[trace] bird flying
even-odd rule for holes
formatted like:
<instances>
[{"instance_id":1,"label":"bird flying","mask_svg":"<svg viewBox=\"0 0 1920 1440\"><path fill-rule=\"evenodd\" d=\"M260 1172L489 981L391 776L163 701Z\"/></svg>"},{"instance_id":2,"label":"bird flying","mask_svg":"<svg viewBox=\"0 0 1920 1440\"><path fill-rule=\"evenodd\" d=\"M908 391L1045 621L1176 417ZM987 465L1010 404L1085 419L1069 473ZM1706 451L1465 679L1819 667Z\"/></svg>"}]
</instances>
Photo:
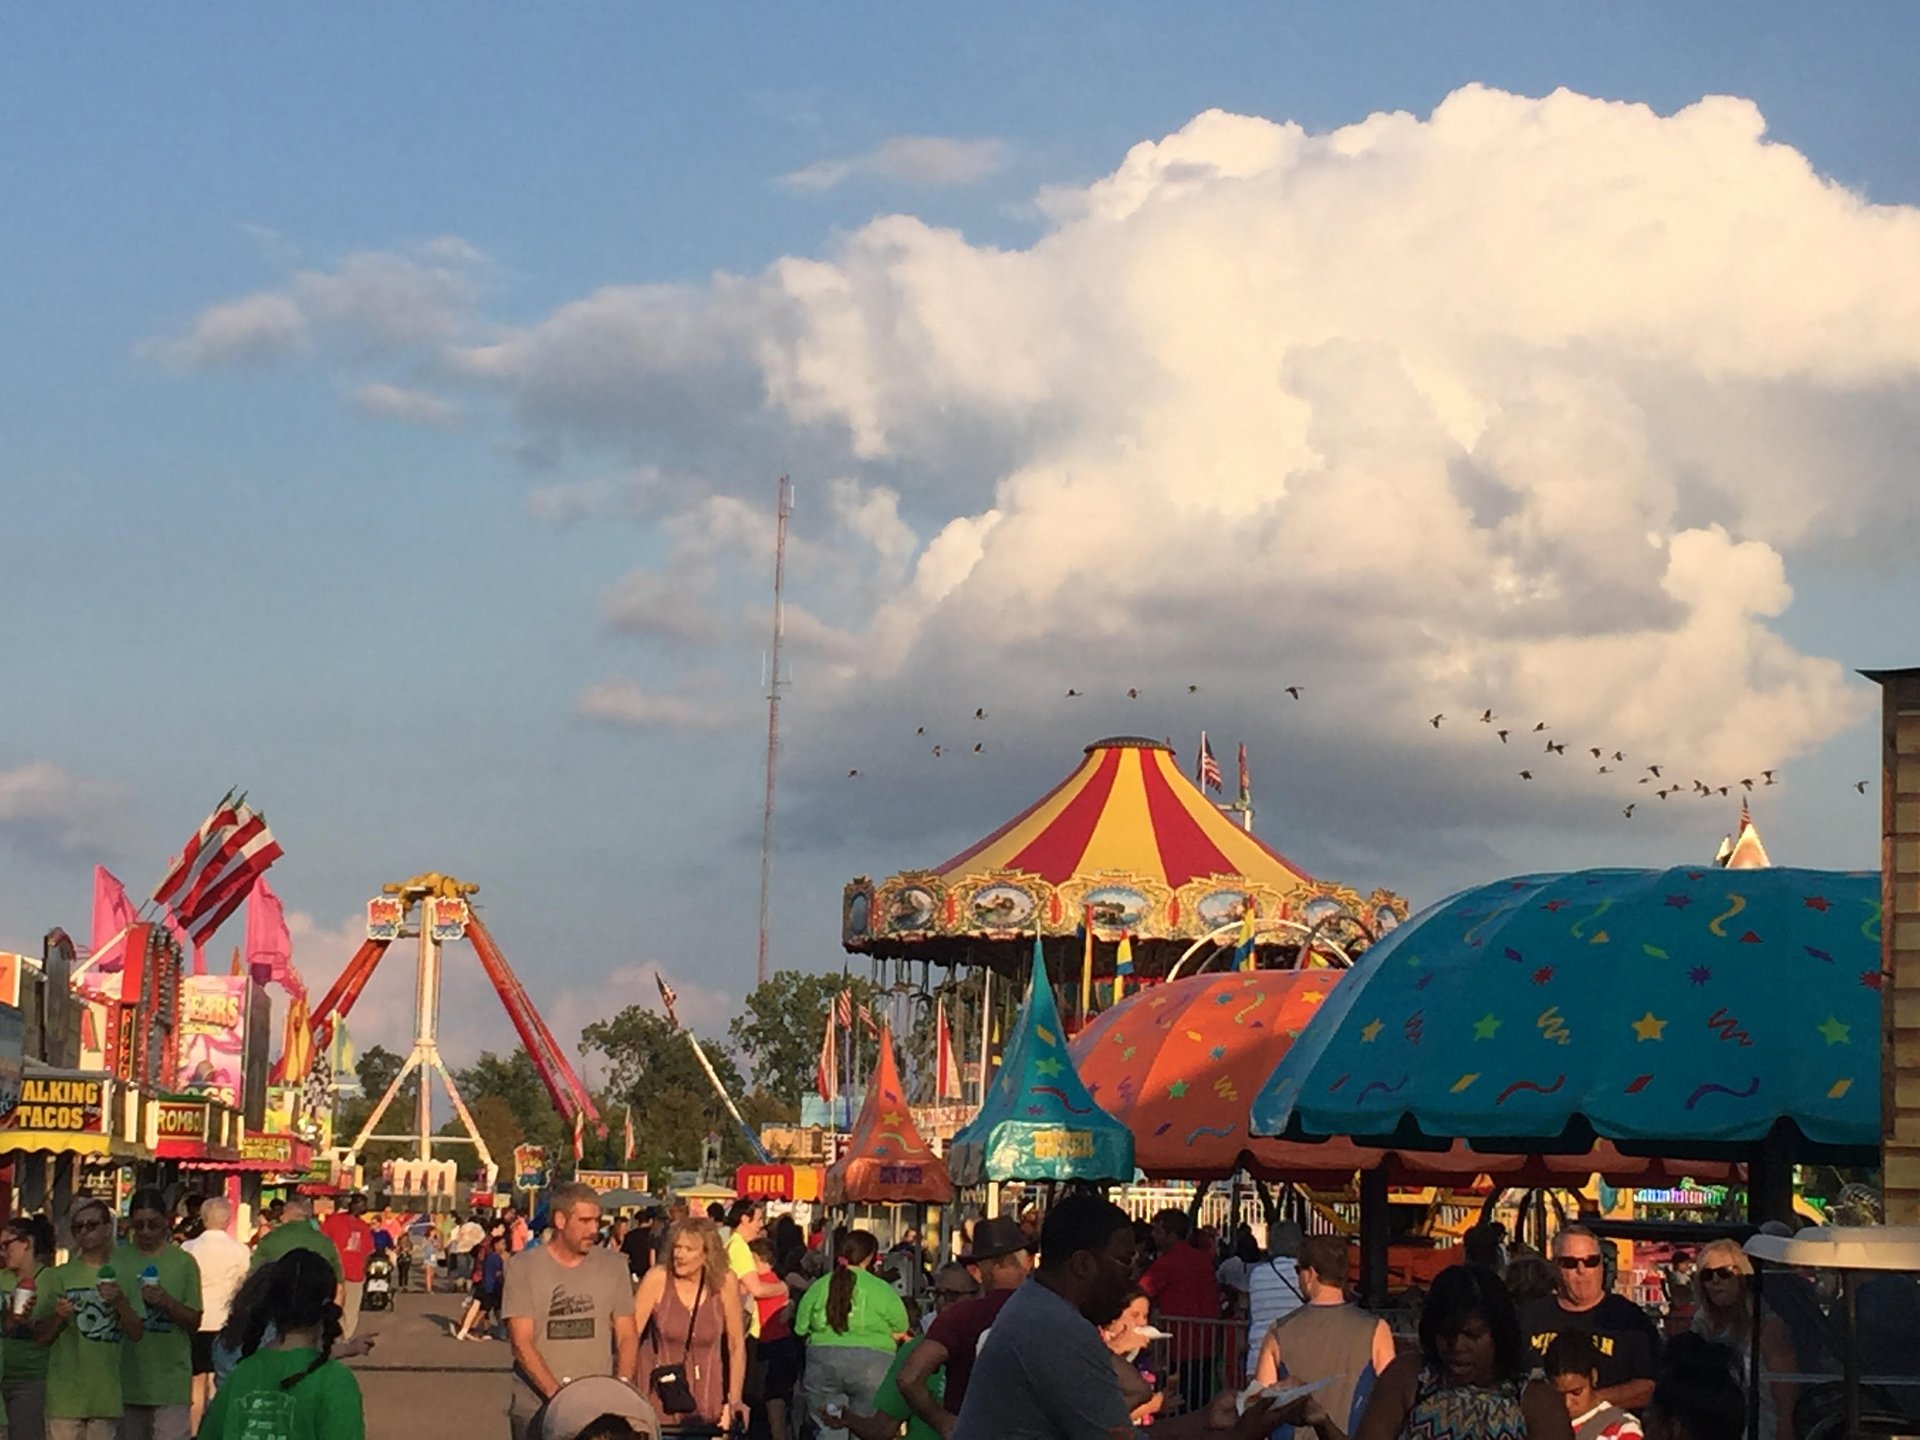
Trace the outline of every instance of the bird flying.
<instances>
[{"instance_id":1,"label":"bird flying","mask_svg":"<svg viewBox=\"0 0 1920 1440\"><path fill-rule=\"evenodd\" d=\"M1622 813L1626 818L1631 819L1636 807L1637 806L1631 803L1624 808Z\"/></svg>"},{"instance_id":2,"label":"bird flying","mask_svg":"<svg viewBox=\"0 0 1920 1440\"><path fill-rule=\"evenodd\" d=\"M1504 728L1496 732L1502 744L1508 743L1509 731Z\"/></svg>"},{"instance_id":3,"label":"bird flying","mask_svg":"<svg viewBox=\"0 0 1920 1440\"><path fill-rule=\"evenodd\" d=\"M1429 721L1431 726L1437 730L1441 725L1442 720L1444 719L1444 712L1434 714Z\"/></svg>"},{"instance_id":4,"label":"bird flying","mask_svg":"<svg viewBox=\"0 0 1920 1440\"><path fill-rule=\"evenodd\" d=\"M1534 778L1531 770L1523 770L1518 772L1521 779L1529 781Z\"/></svg>"},{"instance_id":5,"label":"bird flying","mask_svg":"<svg viewBox=\"0 0 1920 1440\"><path fill-rule=\"evenodd\" d=\"M1298 700L1301 695L1303 687L1296 685L1290 685L1285 688L1285 692L1289 694L1293 699Z\"/></svg>"},{"instance_id":6,"label":"bird flying","mask_svg":"<svg viewBox=\"0 0 1920 1440\"><path fill-rule=\"evenodd\" d=\"M1869 782L1866 780L1861 780L1854 783L1853 787L1857 793L1864 795L1868 787Z\"/></svg>"},{"instance_id":7,"label":"bird flying","mask_svg":"<svg viewBox=\"0 0 1920 1440\"><path fill-rule=\"evenodd\" d=\"M1479 719L1481 723L1491 724L1495 717L1493 712L1489 708L1484 710Z\"/></svg>"}]
</instances>

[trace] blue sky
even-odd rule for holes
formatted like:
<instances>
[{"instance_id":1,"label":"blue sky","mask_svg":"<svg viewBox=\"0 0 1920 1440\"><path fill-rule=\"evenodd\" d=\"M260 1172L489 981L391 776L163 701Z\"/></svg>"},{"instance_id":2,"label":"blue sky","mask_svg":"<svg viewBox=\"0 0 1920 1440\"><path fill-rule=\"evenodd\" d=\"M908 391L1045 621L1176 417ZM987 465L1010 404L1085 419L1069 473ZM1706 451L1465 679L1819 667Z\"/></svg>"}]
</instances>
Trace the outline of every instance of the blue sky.
<instances>
[{"instance_id":1,"label":"blue sky","mask_svg":"<svg viewBox=\"0 0 1920 1440\"><path fill-rule=\"evenodd\" d=\"M1915 305L1913 211L1920 202L1911 8L1750 6L331 7L323 18L229 4L7 20L0 87L10 223L0 226L0 505L12 575L0 630L13 704L0 737L0 945L84 925L91 864L108 863L137 891L230 783L268 811L288 853L273 879L309 936L298 959L312 979L338 970L356 907L384 880L448 869L483 884L493 928L560 1029L642 997L663 965L716 1024L751 979L763 716L757 711L772 476L797 479L795 602L817 623L796 649L775 906L777 965L836 966L838 885L852 875L936 862L1051 783L1097 734L1206 727L1253 746L1264 836L1327 877L1416 897L1535 865L1672 862L1712 852L1732 803L1627 820L1601 778L1518 792L1507 759L1421 732L1433 709L1486 702L1730 777L1775 763L1789 782L1762 801L1776 859L1871 864L1875 807L1850 782L1874 774L1868 697L1853 667L1914 661L1914 357L1898 337L1852 332ZM1551 292L1694 273L1638 234L1750 235L1782 298L1757 347L1732 287L1666 333L1630 297L1597 302L1550 334L1433 316L1462 307L1451 272L1418 267L1609 163L1668 179L1623 204L1650 208ZM1452 569L1390 559L1421 510L1358 506L1369 477L1433 457L1413 443L1382 458L1380 408L1401 404L1394 365L1429 402L1461 465L1500 475L1539 519L1502 532L1507 624L1439 617ZM1217 260L1270 295L1264 275L1298 269L1305 289L1279 293L1275 332L1318 291L1349 296L1313 322L1314 343L1286 351L1287 402L1313 408L1288 493L1322 465L1327 508L1262 510L1248 443L1226 445L1235 380L1232 306L1195 279ZM1609 560L1618 539L1554 519L1537 452L1603 454L1625 413L1664 555L1674 534L1725 530L1702 542L1685 601L1644 566ZM1250 195L1245 158L1277 142L1267 130L1189 127L1205 111L1294 123L1311 138L1403 110L1415 128L1321 153ZM1405 223L1409 294L1386 317L1338 270L1348 215L1364 239ZM1616 691L1676 603L1749 659L1721 674L1651 640L1634 703L1584 694L1584 674ZM1537 100L1559 88L1650 108L1490 109L1432 122L1463 86ZM998 712L972 768L929 766L911 730ZM1765 117L1767 147L1791 147L1811 177L1783 176L1736 114L1674 119L1704 95L1746 99ZM1128 220L1082 213L1133 148L1154 204ZM476 980L447 1002L455 1048L509 1043ZM1619 221L1601 179L1554 202L1563 244ZM1741 495L1738 463L1702 485L1734 441L1783 457L1765 497ZM1049 568L1046 534L1094 554L1029 608L1019 588ZM913 329L987 336L925 376ZM1280 675L1306 676L1320 719L1276 703ZM1218 504L1166 533L1139 506ZM1163 492L1169 456L1194 447L1191 489ZM1496 277L1465 286L1477 316L1503 313ZM209 310L267 296L209 343ZM1528 131L1569 147L1534 166L1513 138ZM1317 591L1261 588L1272 574L1318 573ZM1451 175L1474 215L1437 217ZM1089 519L1064 527L1043 477ZM1770 614L1769 556L1794 591ZM1604 465L1563 481L1614 494Z\"/></svg>"}]
</instances>

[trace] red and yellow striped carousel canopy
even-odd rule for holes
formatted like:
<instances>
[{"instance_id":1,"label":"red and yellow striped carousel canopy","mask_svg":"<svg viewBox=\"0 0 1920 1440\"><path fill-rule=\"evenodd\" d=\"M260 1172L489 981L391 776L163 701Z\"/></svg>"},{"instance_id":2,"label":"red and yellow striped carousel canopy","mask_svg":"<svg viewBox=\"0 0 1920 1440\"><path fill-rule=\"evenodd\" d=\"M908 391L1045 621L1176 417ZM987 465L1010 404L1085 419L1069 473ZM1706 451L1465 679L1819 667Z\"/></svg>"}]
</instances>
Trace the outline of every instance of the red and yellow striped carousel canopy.
<instances>
[{"instance_id":1,"label":"red and yellow striped carousel canopy","mask_svg":"<svg viewBox=\"0 0 1920 1440\"><path fill-rule=\"evenodd\" d=\"M1251 909L1267 943L1274 922L1312 923L1345 912L1373 931L1404 918L1404 902L1384 890L1364 898L1349 889L1316 880L1228 817L1179 769L1169 745L1140 737L1113 737L1087 746L1083 761L1063 782L985 838L933 869L902 872L876 884L862 877L845 888L842 936L847 949L885 957L966 959L973 943L1077 935L1088 917L1103 941L1127 935L1151 953L1198 939L1239 923Z\"/></svg>"}]
</instances>

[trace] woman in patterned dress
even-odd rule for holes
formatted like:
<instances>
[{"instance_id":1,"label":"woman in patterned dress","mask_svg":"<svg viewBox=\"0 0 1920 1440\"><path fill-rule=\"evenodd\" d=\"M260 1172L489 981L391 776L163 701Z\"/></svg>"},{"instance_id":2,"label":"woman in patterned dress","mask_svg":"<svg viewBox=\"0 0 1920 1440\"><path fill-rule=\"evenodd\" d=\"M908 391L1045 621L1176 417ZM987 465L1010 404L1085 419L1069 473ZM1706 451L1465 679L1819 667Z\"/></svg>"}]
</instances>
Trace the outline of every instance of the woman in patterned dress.
<instances>
[{"instance_id":1,"label":"woman in patterned dress","mask_svg":"<svg viewBox=\"0 0 1920 1440\"><path fill-rule=\"evenodd\" d=\"M1380 1377L1353 1440L1572 1440L1567 1408L1549 1385L1528 1379L1532 1368L1512 1302L1498 1275L1479 1267L1453 1266L1436 1276L1423 1308L1419 1328L1421 1353L1397 1358ZM1348 1440L1344 1433L1311 1397L1303 1403L1297 1423L1311 1426L1320 1440Z\"/></svg>"}]
</instances>

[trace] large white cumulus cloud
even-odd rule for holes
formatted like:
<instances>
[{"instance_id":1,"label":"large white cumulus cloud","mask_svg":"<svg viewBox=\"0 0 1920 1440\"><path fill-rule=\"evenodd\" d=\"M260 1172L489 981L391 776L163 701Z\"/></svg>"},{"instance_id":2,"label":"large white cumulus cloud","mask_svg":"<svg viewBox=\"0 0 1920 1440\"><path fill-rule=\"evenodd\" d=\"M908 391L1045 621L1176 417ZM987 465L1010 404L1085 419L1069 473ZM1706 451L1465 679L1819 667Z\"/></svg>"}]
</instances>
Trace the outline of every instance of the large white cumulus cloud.
<instances>
[{"instance_id":1,"label":"large white cumulus cloud","mask_svg":"<svg viewBox=\"0 0 1920 1440\"><path fill-rule=\"evenodd\" d=\"M984 700L1091 687L1180 694L1191 677L1249 724L1291 675L1320 702L1288 713L1338 774L1360 776L1363 749L1398 742L1430 712L1499 708L1715 778L1786 760L1862 717L1865 700L1834 660L1795 652L1772 625L1792 599L1788 561L1817 546L1913 538L1907 476L1887 458L1920 437L1920 211L1873 204L1822 177L1743 100L1711 97L1672 115L1562 92L1537 100L1471 86L1423 118L1396 112L1321 135L1258 118L1207 112L1090 185L1043 193L1044 232L1026 249L993 249L903 215L874 220L821 258L792 258L702 287L610 288L455 358L465 374L505 389L527 426L563 441L621 445L689 477L735 470L742 453L801 454L837 479L812 604L844 641L827 689L864 715L907 709L946 686ZM1439 784L1472 784L1509 760L1478 753ZM698 479L682 479L683 504L704 504Z\"/></svg>"}]
</instances>

